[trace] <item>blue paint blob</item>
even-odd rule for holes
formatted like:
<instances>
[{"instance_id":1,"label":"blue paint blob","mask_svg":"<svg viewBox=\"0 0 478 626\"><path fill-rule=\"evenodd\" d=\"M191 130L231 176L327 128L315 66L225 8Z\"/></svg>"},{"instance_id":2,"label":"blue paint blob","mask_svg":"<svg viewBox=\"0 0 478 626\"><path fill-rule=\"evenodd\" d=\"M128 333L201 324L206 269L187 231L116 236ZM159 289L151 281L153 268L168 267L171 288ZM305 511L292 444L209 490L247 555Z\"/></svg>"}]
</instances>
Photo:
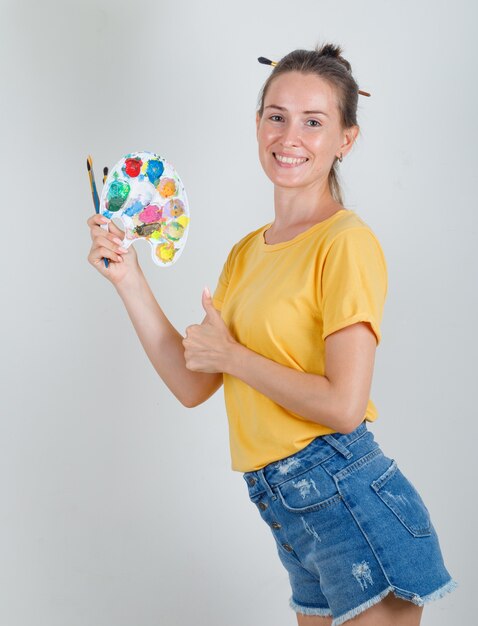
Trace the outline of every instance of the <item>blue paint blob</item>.
<instances>
[{"instance_id":1,"label":"blue paint blob","mask_svg":"<svg viewBox=\"0 0 478 626\"><path fill-rule=\"evenodd\" d=\"M138 213L144 208L144 204L141 202L137 200L129 207L124 212L124 214L129 216L131 217Z\"/></svg>"},{"instance_id":2,"label":"blue paint blob","mask_svg":"<svg viewBox=\"0 0 478 626\"><path fill-rule=\"evenodd\" d=\"M146 173L151 183L156 186L164 170L164 166L162 162L156 159L152 159L148 161L148 165Z\"/></svg>"},{"instance_id":3,"label":"blue paint blob","mask_svg":"<svg viewBox=\"0 0 478 626\"><path fill-rule=\"evenodd\" d=\"M101 214L104 215L106 218L111 219L115 214L107 210L106 210Z\"/></svg>"}]
</instances>

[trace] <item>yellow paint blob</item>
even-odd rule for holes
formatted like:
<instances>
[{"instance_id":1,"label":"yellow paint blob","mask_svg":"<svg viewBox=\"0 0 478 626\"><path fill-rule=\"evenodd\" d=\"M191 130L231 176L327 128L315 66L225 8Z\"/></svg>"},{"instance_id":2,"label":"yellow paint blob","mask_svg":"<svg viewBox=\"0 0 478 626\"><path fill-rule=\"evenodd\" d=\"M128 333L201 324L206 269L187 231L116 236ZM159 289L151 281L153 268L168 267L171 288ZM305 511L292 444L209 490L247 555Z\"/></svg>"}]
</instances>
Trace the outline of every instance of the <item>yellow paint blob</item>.
<instances>
[{"instance_id":1,"label":"yellow paint blob","mask_svg":"<svg viewBox=\"0 0 478 626\"><path fill-rule=\"evenodd\" d=\"M185 215L182 215L175 220L183 226L184 229L190 221L190 218Z\"/></svg>"},{"instance_id":2,"label":"yellow paint blob","mask_svg":"<svg viewBox=\"0 0 478 626\"><path fill-rule=\"evenodd\" d=\"M166 243L161 245L156 248L156 256L163 262L169 262L174 258L175 252L174 244L170 243Z\"/></svg>"}]
</instances>

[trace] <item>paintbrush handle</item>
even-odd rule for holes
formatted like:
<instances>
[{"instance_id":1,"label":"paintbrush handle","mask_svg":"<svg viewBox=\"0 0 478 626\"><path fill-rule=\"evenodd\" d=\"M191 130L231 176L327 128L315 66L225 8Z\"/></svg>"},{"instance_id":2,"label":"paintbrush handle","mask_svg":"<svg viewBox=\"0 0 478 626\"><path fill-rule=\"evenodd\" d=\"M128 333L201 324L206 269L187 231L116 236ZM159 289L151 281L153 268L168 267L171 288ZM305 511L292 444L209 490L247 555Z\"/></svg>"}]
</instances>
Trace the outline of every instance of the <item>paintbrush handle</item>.
<instances>
[{"instance_id":1,"label":"paintbrush handle","mask_svg":"<svg viewBox=\"0 0 478 626\"><path fill-rule=\"evenodd\" d=\"M95 211L98 215L99 211L99 204L100 204L95 182L91 155L87 159L87 166L89 177ZM103 258L105 267L108 268L109 264L109 260L105 257Z\"/></svg>"}]
</instances>

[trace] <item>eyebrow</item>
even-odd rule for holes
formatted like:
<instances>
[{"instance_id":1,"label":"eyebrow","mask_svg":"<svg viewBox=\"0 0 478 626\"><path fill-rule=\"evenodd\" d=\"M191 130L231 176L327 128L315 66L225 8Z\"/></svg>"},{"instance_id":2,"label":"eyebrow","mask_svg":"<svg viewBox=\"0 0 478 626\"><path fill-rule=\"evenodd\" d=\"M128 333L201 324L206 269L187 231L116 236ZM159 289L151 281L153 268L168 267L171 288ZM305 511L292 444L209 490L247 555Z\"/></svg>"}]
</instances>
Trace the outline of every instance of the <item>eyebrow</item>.
<instances>
[{"instance_id":1,"label":"eyebrow","mask_svg":"<svg viewBox=\"0 0 478 626\"><path fill-rule=\"evenodd\" d=\"M303 111L304 114L321 114L327 116L325 117L329 117L327 113L320 111L312 111L308 110L310 111ZM287 111L286 107L282 107L277 105L267 105L264 109L264 110L268 108L275 108L283 111Z\"/></svg>"}]
</instances>

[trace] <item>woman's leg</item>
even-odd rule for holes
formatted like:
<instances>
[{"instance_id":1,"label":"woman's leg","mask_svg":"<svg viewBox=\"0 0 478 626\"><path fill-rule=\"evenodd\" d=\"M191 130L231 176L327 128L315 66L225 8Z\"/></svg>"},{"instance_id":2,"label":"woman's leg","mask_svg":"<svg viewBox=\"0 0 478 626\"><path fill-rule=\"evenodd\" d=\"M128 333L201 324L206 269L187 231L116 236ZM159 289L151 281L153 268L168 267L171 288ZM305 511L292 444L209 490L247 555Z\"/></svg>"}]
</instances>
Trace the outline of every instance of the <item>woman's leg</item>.
<instances>
[{"instance_id":1,"label":"woman's leg","mask_svg":"<svg viewBox=\"0 0 478 626\"><path fill-rule=\"evenodd\" d=\"M419 626L421 621L423 606L418 606L409 601L397 597L391 592L379 602L358 615L347 622L354 626ZM330 626L333 618L316 616L304 615L297 613L298 626Z\"/></svg>"}]
</instances>

